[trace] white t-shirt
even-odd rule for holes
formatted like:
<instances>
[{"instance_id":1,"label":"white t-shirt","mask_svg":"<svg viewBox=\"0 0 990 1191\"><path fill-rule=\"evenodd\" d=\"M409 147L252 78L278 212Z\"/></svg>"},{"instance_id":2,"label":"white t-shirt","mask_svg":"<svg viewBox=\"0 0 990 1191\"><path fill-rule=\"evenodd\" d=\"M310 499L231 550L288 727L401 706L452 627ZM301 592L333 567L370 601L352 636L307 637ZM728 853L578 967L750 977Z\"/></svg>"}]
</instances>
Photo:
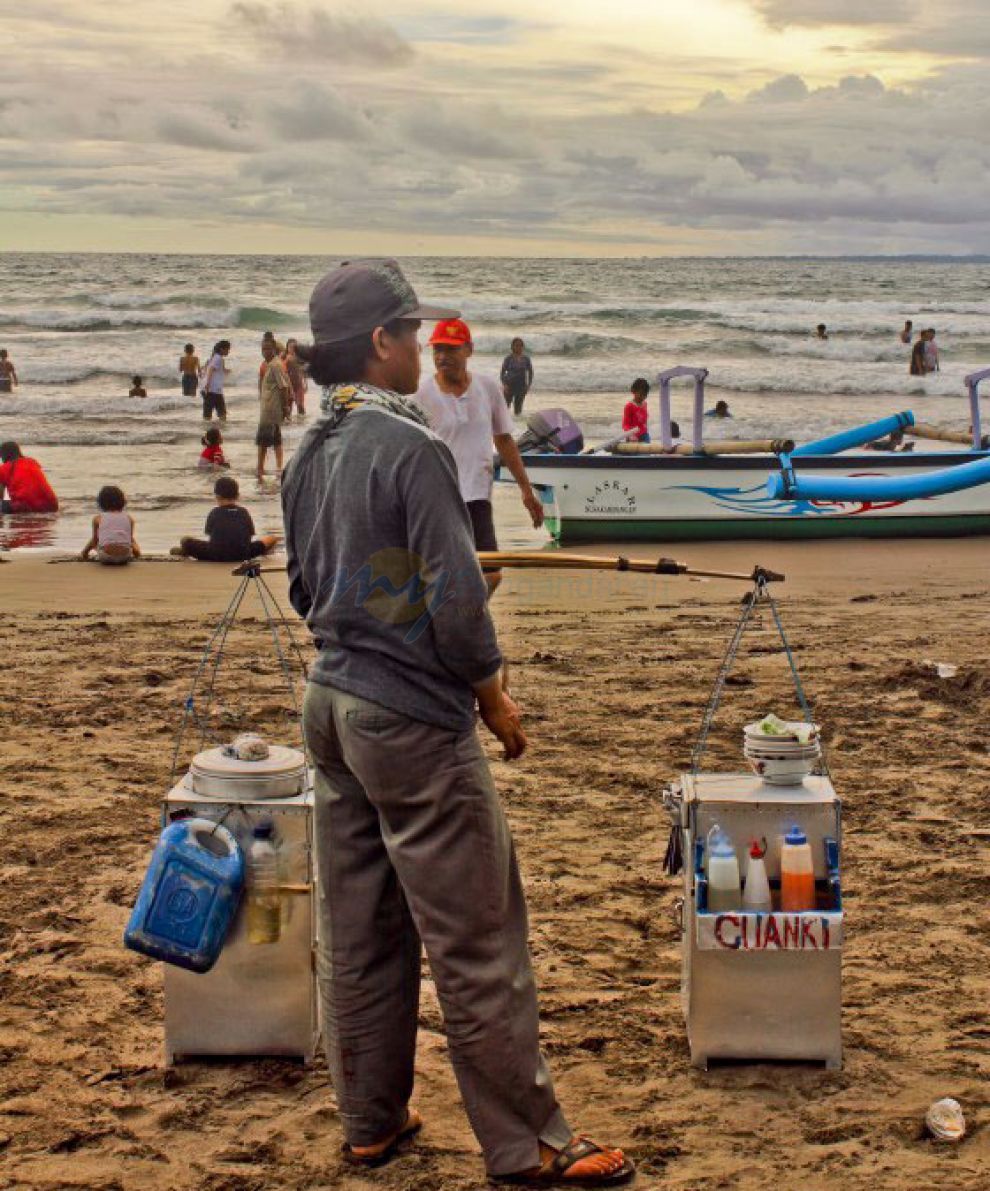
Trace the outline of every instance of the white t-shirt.
<instances>
[{"instance_id":1,"label":"white t-shirt","mask_svg":"<svg viewBox=\"0 0 990 1191\"><path fill-rule=\"evenodd\" d=\"M207 370L208 381L203 385L209 393L223 394L224 388L224 363L225 357L219 353L215 353L210 359Z\"/></svg>"},{"instance_id":2,"label":"white t-shirt","mask_svg":"<svg viewBox=\"0 0 990 1191\"><path fill-rule=\"evenodd\" d=\"M493 436L513 432L514 425L498 381L491 377L473 374L469 388L459 397L442 392L433 375L423 381L414 399L430 417L433 429L451 450L456 463L461 494L464 501L491 500L493 477Z\"/></svg>"}]
</instances>

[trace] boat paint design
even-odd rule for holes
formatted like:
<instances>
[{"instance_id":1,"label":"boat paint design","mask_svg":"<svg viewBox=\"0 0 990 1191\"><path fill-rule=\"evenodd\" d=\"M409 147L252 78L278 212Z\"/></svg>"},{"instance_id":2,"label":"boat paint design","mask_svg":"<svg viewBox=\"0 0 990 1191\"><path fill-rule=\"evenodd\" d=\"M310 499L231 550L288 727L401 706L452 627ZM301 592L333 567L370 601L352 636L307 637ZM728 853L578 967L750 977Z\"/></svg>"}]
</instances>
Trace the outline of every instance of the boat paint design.
<instances>
[{"instance_id":1,"label":"boat paint design","mask_svg":"<svg viewBox=\"0 0 990 1191\"><path fill-rule=\"evenodd\" d=\"M762 456L706 458L659 456L652 457L527 455L522 458L544 504L546 529L560 542L620 539L650 541L755 538L957 536L990 532L990 484L915 500L840 500L794 496L776 499L767 493L767 477L779 467L776 458ZM975 452L936 452L894 455L878 469L875 454L803 458L801 468L839 478L883 479L892 476L921 476L987 457Z\"/></svg>"}]
</instances>

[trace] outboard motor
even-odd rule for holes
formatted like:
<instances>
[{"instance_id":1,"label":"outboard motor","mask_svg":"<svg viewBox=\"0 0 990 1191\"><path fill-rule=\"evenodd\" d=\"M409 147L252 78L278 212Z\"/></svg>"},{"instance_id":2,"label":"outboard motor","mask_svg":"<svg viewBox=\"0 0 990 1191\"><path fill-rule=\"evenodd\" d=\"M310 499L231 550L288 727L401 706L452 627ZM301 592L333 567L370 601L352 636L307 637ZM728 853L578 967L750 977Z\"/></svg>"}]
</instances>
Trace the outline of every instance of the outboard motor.
<instances>
[{"instance_id":1,"label":"outboard motor","mask_svg":"<svg viewBox=\"0 0 990 1191\"><path fill-rule=\"evenodd\" d=\"M548 410L534 411L526 420L527 429L515 441L521 453L547 453L578 454L583 449L584 443L583 435L578 425L566 410L558 408Z\"/></svg>"}]
</instances>

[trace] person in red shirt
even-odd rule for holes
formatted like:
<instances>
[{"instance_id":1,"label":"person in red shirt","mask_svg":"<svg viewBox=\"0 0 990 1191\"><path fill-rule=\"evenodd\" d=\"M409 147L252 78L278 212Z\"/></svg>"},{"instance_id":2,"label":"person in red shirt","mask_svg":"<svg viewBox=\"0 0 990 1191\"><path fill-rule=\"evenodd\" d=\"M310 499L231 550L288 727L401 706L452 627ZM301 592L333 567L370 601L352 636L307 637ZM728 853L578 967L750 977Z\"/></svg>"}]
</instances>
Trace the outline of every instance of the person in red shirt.
<instances>
[{"instance_id":1,"label":"person in red shirt","mask_svg":"<svg viewBox=\"0 0 990 1191\"><path fill-rule=\"evenodd\" d=\"M6 513L39 512L46 513L57 512L59 507L57 498L38 462L32 458L24 456L17 442L8 441L0 444L0 508ZM7 499L3 499L6 492Z\"/></svg>"},{"instance_id":2,"label":"person in red shirt","mask_svg":"<svg viewBox=\"0 0 990 1191\"><path fill-rule=\"evenodd\" d=\"M649 443L651 439L647 429L648 415L646 401L650 388L649 384L645 378L640 377L635 380L631 386L631 392L632 400L626 403L623 413L622 428L623 432L634 432L628 436L633 441L641 443Z\"/></svg>"},{"instance_id":3,"label":"person in red shirt","mask_svg":"<svg viewBox=\"0 0 990 1191\"><path fill-rule=\"evenodd\" d=\"M211 426L206 431L201 440L204 447L198 462L198 467L221 468L229 468L230 464L225 458L222 445L222 435L219 427Z\"/></svg>"}]
</instances>

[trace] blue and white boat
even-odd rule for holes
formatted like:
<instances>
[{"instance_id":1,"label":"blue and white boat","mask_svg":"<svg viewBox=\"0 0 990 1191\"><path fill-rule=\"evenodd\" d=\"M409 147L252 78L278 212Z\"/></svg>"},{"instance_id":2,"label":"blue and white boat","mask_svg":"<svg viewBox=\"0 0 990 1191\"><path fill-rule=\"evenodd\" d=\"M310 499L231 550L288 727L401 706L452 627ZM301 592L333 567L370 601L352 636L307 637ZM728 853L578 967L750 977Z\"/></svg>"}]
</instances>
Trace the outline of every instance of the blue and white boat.
<instances>
[{"instance_id":1,"label":"blue and white boat","mask_svg":"<svg viewBox=\"0 0 990 1191\"><path fill-rule=\"evenodd\" d=\"M677 367L658 374L660 442L649 447L622 442L586 454L564 453L545 441L523 455L526 468L545 505L547 528L563 543L594 540L633 540L654 541L852 537L942 537L990 533L990 452L981 428L979 384L990 375L990 368L966 377L972 430L965 436L917 425L910 410L792 449L791 443L704 443L704 368ZM671 434L670 385L673 378L691 376L695 384L692 443L676 446ZM958 444L958 449L882 451L867 448L867 444L897 433L923 440L937 438Z\"/></svg>"}]
</instances>

